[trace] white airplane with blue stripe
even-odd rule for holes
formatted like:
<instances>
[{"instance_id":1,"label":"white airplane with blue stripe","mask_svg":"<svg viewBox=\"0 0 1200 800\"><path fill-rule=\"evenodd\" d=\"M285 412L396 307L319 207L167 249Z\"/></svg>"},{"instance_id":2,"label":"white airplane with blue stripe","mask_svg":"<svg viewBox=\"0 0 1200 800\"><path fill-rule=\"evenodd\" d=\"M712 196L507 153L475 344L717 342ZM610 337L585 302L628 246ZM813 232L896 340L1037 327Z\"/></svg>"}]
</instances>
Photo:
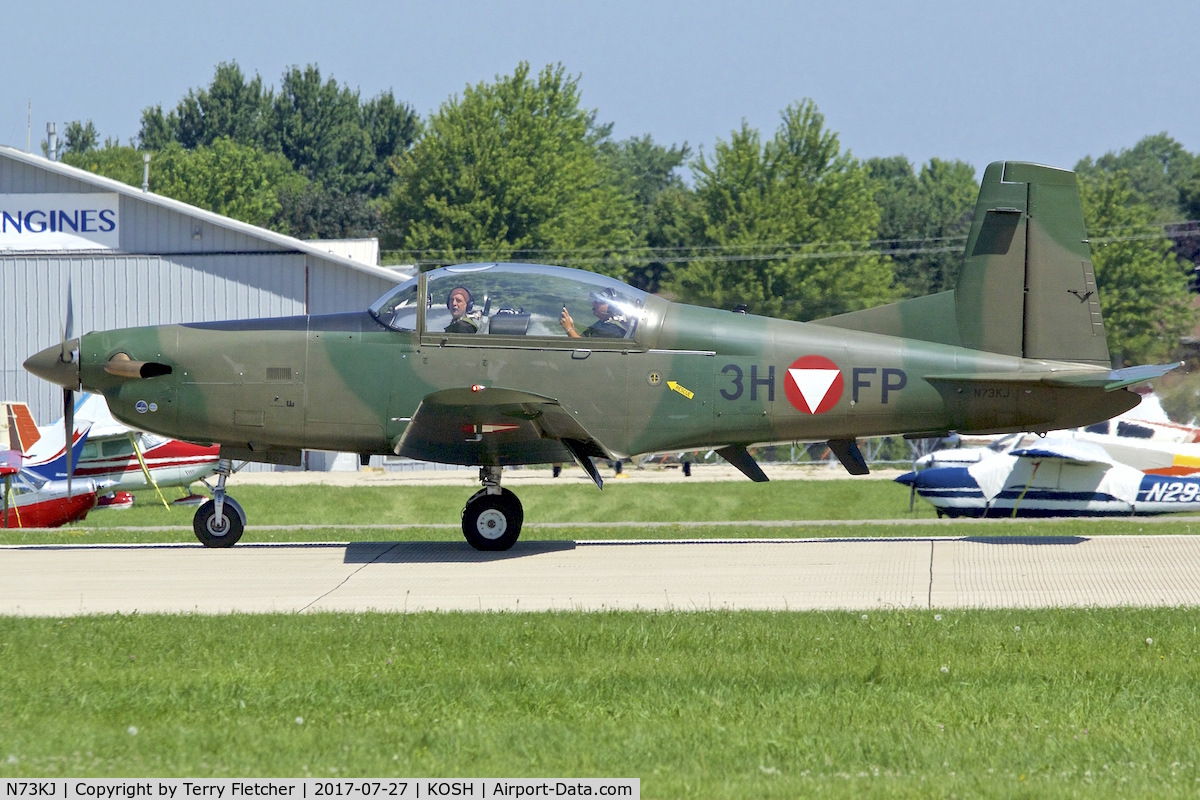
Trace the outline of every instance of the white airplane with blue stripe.
<instances>
[{"instance_id":1,"label":"white airplane with blue stripe","mask_svg":"<svg viewBox=\"0 0 1200 800\"><path fill-rule=\"evenodd\" d=\"M1069 438L1048 439L970 464L937 466L899 476L895 481L908 486L937 509L938 516L989 518L1013 517L1108 516L1152 515L1200 510L1200 478L1150 474L1115 461L1100 445Z\"/></svg>"}]
</instances>

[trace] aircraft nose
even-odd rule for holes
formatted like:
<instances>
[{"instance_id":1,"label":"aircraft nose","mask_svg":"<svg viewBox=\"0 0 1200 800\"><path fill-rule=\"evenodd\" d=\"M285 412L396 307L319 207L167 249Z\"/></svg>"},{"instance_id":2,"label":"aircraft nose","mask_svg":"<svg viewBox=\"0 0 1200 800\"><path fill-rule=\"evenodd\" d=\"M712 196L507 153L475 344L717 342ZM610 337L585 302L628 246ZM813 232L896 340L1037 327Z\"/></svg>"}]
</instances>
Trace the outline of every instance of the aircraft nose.
<instances>
[{"instance_id":1,"label":"aircraft nose","mask_svg":"<svg viewBox=\"0 0 1200 800\"><path fill-rule=\"evenodd\" d=\"M80 382L80 371L77 355L73 362L64 362L62 359L63 345L55 345L36 353L24 362L24 368L31 373L47 381L71 390L79 388ZM79 348L79 338L67 341L66 348L68 352L77 353Z\"/></svg>"}]
</instances>

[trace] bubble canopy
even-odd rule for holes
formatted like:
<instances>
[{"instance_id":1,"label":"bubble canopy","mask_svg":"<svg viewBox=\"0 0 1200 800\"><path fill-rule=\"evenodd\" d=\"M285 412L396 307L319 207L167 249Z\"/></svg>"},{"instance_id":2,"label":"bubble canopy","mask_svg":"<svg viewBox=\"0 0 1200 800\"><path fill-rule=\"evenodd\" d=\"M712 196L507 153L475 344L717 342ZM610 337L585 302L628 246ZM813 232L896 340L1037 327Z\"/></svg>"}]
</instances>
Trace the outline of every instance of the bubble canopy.
<instances>
[{"instance_id":1,"label":"bubble canopy","mask_svg":"<svg viewBox=\"0 0 1200 800\"><path fill-rule=\"evenodd\" d=\"M457 264L434 270L399 285L370 306L370 313L381 324L397 331L416 331L421 320L419 312L424 305L424 332L457 335L526 336L568 338L562 322L565 307L577 331L584 337L632 338L642 319L647 293L607 276L558 266L509 263ZM420 296L420 282L424 281L424 304Z\"/></svg>"}]
</instances>

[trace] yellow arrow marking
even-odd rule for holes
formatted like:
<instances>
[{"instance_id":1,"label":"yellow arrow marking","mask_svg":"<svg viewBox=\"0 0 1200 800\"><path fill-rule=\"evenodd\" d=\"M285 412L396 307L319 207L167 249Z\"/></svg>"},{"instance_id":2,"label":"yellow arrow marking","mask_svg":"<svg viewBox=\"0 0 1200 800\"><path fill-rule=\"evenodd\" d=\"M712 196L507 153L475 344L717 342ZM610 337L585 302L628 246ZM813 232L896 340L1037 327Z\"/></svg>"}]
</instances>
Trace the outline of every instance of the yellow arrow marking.
<instances>
[{"instance_id":1,"label":"yellow arrow marking","mask_svg":"<svg viewBox=\"0 0 1200 800\"><path fill-rule=\"evenodd\" d=\"M694 398L694 392L691 391L674 381L668 381L667 384L670 389L682 395L690 400Z\"/></svg>"}]
</instances>

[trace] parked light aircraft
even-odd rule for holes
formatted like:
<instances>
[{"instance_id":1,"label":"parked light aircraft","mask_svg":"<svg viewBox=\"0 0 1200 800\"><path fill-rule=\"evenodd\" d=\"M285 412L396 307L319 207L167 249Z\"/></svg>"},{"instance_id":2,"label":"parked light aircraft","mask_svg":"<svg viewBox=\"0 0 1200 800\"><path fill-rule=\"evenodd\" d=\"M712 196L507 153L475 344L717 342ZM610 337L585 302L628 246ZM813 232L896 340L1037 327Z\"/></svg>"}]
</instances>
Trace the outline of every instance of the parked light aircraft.
<instances>
[{"instance_id":1,"label":"parked light aircraft","mask_svg":"<svg viewBox=\"0 0 1200 800\"><path fill-rule=\"evenodd\" d=\"M74 404L73 424L76 440L73 462L73 476L93 480L102 494L150 488L158 489L174 486L185 487L214 473L219 459L219 447L183 442L131 428L113 418L102 396L81 392ZM6 403L6 416L13 421L9 429L22 432L13 442L31 443L23 449L27 468L49 479L66 479L66 462L62 446L64 425L62 420L45 427L37 427L28 408L24 403ZM86 442L79 441L86 431ZM47 461L53 454L55 461Z\"/></svg>"},{"instance_id":2,"label":"parked light aircraft","mask_svg":"<svg viewBox=\"0 0 1200 800\"><path fill-rule=\"evenodd\" d=\"M971 464L936 466L902 475L896 481L911 488L936 508L939 517L1025 517L1150 515L1200 510L1200 479L1148 474L1114 460L1100 445L1079 439L1047 437L1030 445Z\"/></svg>"},{"instance_id":3,"label":"parked light aircraft","mask_svg":"<svg viewBox=\"0 0 1200 800\"><path fill-rule=\"evenodd\" d=\"M1115 461L1153 475L1171 475L1184 476L1200 473L1200 442L1195 441L1198 429L1185 425L1119 418L1083 428L1052 432L1052 436L1086 442L1099 446ZM1010 453L1018 449L1035 445L1040 436L1029 432L999 437L986 447L967 447L938 450L921 457L914 462L914 469L918 471L939 466L965 466L997 455Z\"/></svg>"},{"instance_id":4,"label":"parked light aircraft","mask_svg":"<svg viewBox=\"0 0 1200 800\"><path fill-rule=\"evenodd\" d=\"M89 436L89 427L72 428L72 447L69 456L66 446L66 432L62 427L38 428L26 403L9 402L2 405L0 412L0 451L12 451L20 454L23 468L36 474L47 480L66 480L72 465L78 462Z\"/></svg>"},{"instance_id":5,"label":"parked light aircraft","mask_svg":"<svg viewBox=\"0 0 1200 800\"><path fill-rule=\"evenodd\" d=\"M57 527L67 523L84 519L97 502L95 485L89 481L77 481L69 492L65 481L51 481L21 466L22 460L20 453L14 450L0 450L0 529Z\"/></svg>"},{"instance_id":6,"label":"parked light aircraft","mask_svg":"<svg viewBox=\"0 0 1200 800\"><path fill-rule=\"evenodd\" d=\"M403 456L479 467L482 486L463 510L462 530L469 543L480 550L505 550L516 541L524 518L521 503L500 481L504 465L576 461L602 487L593 458L618 459L648 452L712 449L755 481L767 480L746 446L779 441L824 441L852 474L867 472L856 437L897 434L925 437L950 432L1038 432L1097 423L1129 409L1139 400L1127 387L1159 376L1176 365L1111 369L1075 174L1068 171L1020 162L995 162L985 172L956 290L806 323L673 303L598 274L544 265L487 263L443 267L409 279L363 312L125 329L75 336L67 323L62 342L28 358L26 369L64 388L65 408L78 388L103 394L117 420L167 436L222 446L215 497L196 511L194 532L208 546L230 546L242 536L246 515L225 490L235 459L299 465L302 448ZM584 330L588 307L597 320Z\"/></svg>"},{"instance_id":7,"label":"parked light aircraft","mask_svg":"<svg viewBox=\"0 0 1200 800\"><path fill-rule=\"evenodd\" d=\"M82 452L75 472L77 476L93 479L104 492L127 491L152 488L186 487L213 474L219 460L219 446L194 444L131 428L113 418L102 396L83 392L76 403L74 416L77 425L90 424L89 440Z\"/></svg>"}]
</instances>

